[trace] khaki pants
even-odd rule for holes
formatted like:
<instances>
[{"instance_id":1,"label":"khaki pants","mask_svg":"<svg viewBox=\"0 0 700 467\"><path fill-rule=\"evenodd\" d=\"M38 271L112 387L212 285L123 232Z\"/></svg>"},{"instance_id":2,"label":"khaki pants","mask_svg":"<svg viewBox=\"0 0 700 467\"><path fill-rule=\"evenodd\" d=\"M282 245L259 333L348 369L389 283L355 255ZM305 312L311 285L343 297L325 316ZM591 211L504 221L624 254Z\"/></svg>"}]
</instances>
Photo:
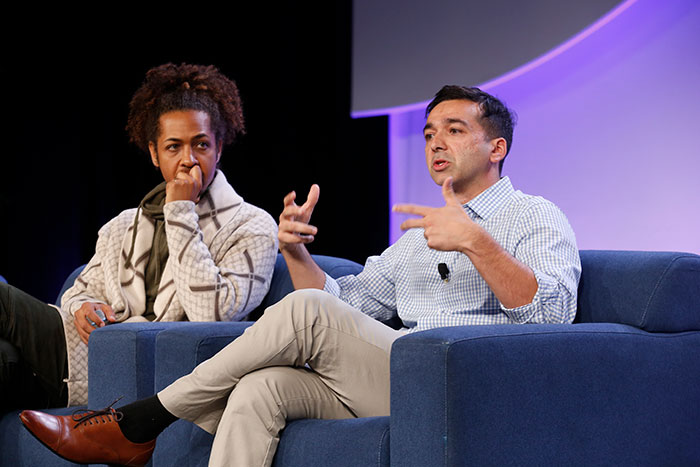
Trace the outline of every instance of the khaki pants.
<instances>
[{"instance_id":1,"label":"khaki pants","mask_svg":"<svg viewBox=\"0 0 700 467\"><path fill-rule=\"evenodd\" d=\"M192 373L181 378L157 395L165 408L178 417L192 421L210 433L216 433L209 465L248 466L270 466L279 440L279 432L288 420L303 418L318 418L333 419L389 415L389 366L391 344L405 332L394 330L360 312L325 292L309 289L294 292L266 311L262 318L215 356L196 367Z\"/></svg>"}]
</instances>

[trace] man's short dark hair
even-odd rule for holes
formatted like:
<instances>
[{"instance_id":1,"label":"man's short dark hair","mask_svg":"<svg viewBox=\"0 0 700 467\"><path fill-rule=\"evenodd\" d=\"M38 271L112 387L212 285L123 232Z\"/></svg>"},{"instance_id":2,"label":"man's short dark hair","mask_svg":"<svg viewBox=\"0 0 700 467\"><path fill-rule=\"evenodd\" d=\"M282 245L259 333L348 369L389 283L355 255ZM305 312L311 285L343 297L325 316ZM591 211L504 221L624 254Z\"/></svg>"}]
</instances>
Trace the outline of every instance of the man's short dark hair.
<instances>
[{"instance_id":1,"label":"man's short dark hair","mask_svg":"<svg viewBox=\"0 0 700 467\"><path fill-rule=\"evenodd\" d=\"M505 139L507 144L506 156L510 151L512 143L513 130L515 125L515 114L504 105L500 100L476 87L468 87L453 85L446 85L441 88L427 107L425 114L426 118L431 111L440 103L444 101L455 100L468 100L477 103L481 112L481 124L489 138L497 138L501 137ZM501 171L505 157L499 162L499 173Z\"/></svg>"}]
</instances>

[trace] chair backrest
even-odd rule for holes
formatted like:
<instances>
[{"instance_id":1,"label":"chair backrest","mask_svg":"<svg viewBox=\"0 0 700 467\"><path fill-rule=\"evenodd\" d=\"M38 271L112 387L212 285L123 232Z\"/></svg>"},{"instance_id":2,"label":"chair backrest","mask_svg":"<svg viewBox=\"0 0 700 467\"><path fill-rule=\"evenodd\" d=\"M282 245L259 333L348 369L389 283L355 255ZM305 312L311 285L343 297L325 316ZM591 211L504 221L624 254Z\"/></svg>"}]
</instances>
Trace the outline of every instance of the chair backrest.
<instances>
[{"instance_id":1,"label":"chair backrest","mask_svg":"<svg viewBox=\"0 0 700 467\"><path fill-rule=\"evenodd\" d=\"M281 254L278 253L272 279L270 288L266 296L258 307L250 313L248 319L254 320L260 317L266 308L276 303L289 293L294 290L286 264ZM312 255L312 257L324 272L328 273L331 277L335 278L351 274L356 274L363 270L363 266L350 260L342 258L322 255ZM56 305L60 306L60 300L64 292L73 285L76 278L86 265L81 265L72 272L66 279L56 300Z\"/></svg>"},{"instance_id":2,"label":"chair backrest","mask_svg":"<svg viewBox=\"0 0 700 467\"><path fill-rule=\"evenodd\" d=\"M605 250L580 250L582 273L578 291L578 308L575 322L611 322L631 325L650 332L675 332L700 330L700 256L691 253Z\"/></svg>"},{"instance_id":3,"label":"chair backrest","mask_svg":"<svg viewBox=\"0 0 700 467\"><path fill-rule=\"evenodd\" d=\"M691 253L607 250L580 250L582 273L578 291L578 307L575 322L611 322L631 325L650 332L675 332L700 330L700 256ZM249 320L257 320L266 308L276 303L294 290L283 255L278 254L269 292L258 307L249 314ZM359 273L363 268L360 264L343 258L320 255L312 255L317 264L333 278ZM58 305L62 295L72 284L84 265L75 269L66 280L57 298Z\"/></svg>"},{"instance_id":4,"label":"chair backrest","mask_svg":"<svg viewBox=\"0 0 700 467\"><path fill-rule=\"evenodd\" d=\"M270 288L268 293L259 306L248 315L248 320L257 320L262 314L266 308L276 303L294 290L289 274L286 263L281 254L278 253ZM344 258L321 255L312 255L312 257L322 270L334 279L345 275L356 274L362 271L363 266L353 261Z\"/></svg>"},{"instance_id":5,"label":"chair backrest","mask_svg":"<svg viewBox=\"0 0 700 467\"><path fill-rule=\"evenodd\" d=\"M56 299L55 305L60 306L61 298L67 289L73 286L76 278L81 273L83 269L87 265L83 264L74 269L64 282L62 287Z\"/></svg>"}]
</instances>

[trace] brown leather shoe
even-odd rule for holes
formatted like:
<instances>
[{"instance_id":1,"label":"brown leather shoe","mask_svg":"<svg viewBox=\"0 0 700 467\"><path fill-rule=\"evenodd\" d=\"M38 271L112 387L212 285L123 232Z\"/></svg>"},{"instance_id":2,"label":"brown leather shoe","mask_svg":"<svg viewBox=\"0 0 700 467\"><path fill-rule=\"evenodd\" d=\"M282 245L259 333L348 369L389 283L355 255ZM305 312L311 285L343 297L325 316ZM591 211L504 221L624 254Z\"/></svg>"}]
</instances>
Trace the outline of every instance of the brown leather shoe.
<instances>
[{"instance_id":1,"label":"brown leather shoe","mask_svg":"<svg viewBox=\"0 0 700 467\"><path fill-rule=\"evenodd\" d=\"M143 466L148 462L155 447L155 439L146 443L133 443L124 437L117 422L121 419L122 413L110 407L99 411L87 411L69 416L55 416L37 411L26 410L20 413L20 418L25 427L41 442L58 455L67 460L78 463L96 463L115 464L127 466Z\"/></svg>"}]
</instances>

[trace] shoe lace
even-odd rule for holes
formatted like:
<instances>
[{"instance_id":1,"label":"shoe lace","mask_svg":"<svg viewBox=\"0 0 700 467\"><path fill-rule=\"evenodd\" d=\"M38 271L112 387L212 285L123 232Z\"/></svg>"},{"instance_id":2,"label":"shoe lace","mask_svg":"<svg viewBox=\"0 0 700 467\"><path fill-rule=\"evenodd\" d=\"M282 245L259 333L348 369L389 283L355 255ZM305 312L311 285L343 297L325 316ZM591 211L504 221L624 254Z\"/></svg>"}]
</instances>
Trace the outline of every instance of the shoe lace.
<instances>
[{"instance_id":1,"label":"shoe lace","mask_svg":"<svg viewBox=\"0 0 700 467\"><path fill-rule=\"evenodd\" d=\"M105 408L97 411L80 409L73 412L72 418L76 423L74 427L75 428L82 424L106 423L114 421L120 421L123 417L123 412L113 409L113 405L117 403L123 397L119 397Z\"/></svg>"}]
</instances>

